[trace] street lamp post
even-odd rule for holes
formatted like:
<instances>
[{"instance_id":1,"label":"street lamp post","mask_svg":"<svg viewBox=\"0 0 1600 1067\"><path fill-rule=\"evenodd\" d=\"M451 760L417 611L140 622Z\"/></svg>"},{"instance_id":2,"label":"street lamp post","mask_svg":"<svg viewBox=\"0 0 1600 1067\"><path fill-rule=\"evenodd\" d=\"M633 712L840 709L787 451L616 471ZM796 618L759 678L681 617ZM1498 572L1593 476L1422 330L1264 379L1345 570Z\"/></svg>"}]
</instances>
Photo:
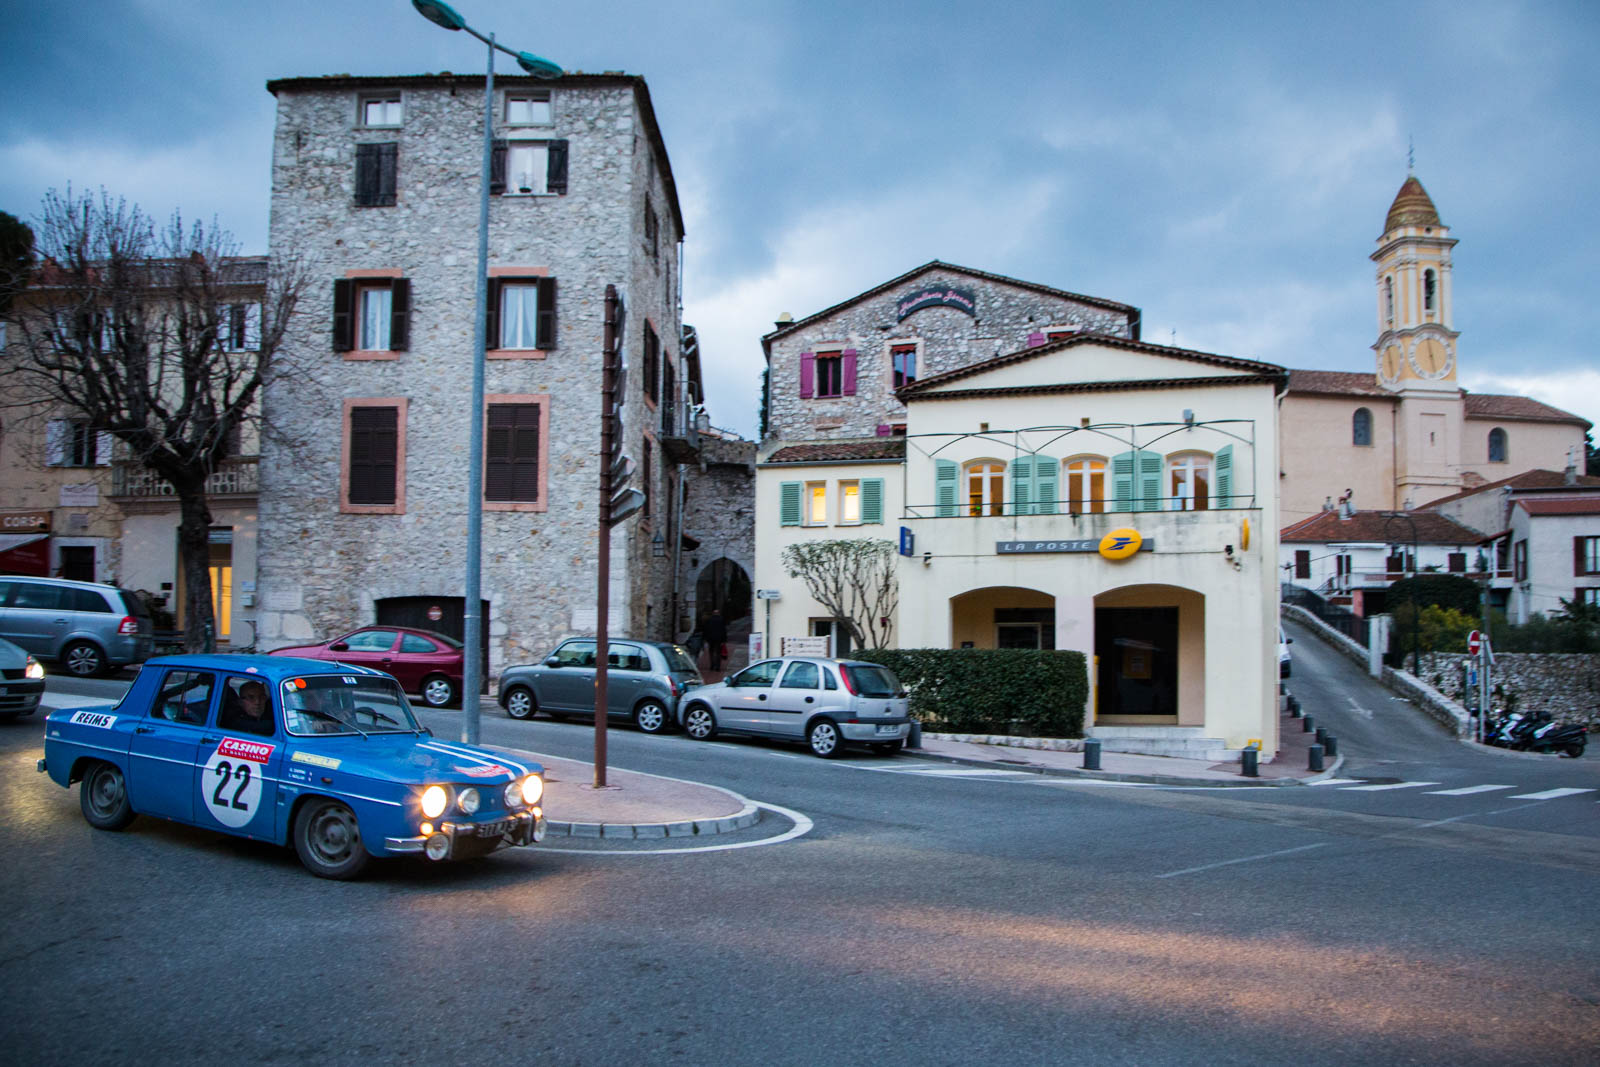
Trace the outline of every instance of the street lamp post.
<instances>
[{"instance_id":1,"label":"street lamp post","mask_svg":"<svg viewBox=\"0 0 1600 1067\"><path fill-rule=\"evenodd\" d=\"M462 741L475 744L479 739L479 694L483 684L483 632L481 608L482 496L484 451L483 412L485 389L487 277L489 199L493 146L494 51L498 50L514 57L523 70L537 78L556 78L565 72L556 64L526 52L516 52L496 43L493 33L486 36L474 29L450 5L439 0L412 0L414 8L426 19L450 31L465 31L487 45L482 157L479 200L478 241L471 403L469 418L469 467L467 481L467 533L465 586L462 708L463 712Z\"/></svg>"}]
</instances>

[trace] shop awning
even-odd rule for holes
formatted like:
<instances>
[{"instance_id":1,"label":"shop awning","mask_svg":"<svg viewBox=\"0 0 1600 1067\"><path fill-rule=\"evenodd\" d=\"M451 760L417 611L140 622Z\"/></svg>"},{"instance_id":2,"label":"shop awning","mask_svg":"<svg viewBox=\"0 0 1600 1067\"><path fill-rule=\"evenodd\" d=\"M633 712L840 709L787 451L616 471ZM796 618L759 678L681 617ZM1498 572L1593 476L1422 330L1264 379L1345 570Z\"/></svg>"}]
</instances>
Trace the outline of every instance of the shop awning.
<instances>
[{"instance_id":1,"label":"shop awning","mask_svg":"<svg viewBox=\"0 0 1600 1067\"><path fill-rule=\"evenodd\" d=\"M45 577L49 576L49 534L0 534L0 573Z\"/></svg>"}]
</instances>

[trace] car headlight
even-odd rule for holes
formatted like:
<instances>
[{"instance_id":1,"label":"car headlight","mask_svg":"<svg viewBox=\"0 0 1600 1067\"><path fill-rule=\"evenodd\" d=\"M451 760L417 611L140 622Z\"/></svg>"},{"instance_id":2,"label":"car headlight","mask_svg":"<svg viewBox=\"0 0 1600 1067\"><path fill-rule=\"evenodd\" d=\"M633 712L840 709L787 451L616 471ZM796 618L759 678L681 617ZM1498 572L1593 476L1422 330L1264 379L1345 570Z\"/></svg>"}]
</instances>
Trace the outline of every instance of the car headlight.
<instances>
[{"instance_id":1,"label":"car headlight","mask_svg":"<svg viewBox=\"0 0 1600 1067\"><path fill-rule=\"evenodd\" d=\"M448 805L448 793L442 786L434 785L426 788L421 796L421 806L423 814L431 819L442 815Z\"/></svg>"},{"instance_id":2,"label":"car headlight","mask_svg":"<svg viewBox=\"0 0 1600 1067\"><path fill-rule=\"evenodd\" d=\"M519 780L513 780L504 787L503 796L504 803L508 809L520 808L524 804L523 793L523 782Z\"/></svg>"},{"instance_id":3,"label":"car headlight","mask_svg":"<svg viewBox=\"0 0 1600 1067\"><path fill-rule=\"evenodd\" d=\"M29 679L43 679L45 676L45 671L43 665L37 660L30 656L28 658L25 670L25 676Z\"/></svg>"},{"instance_id":4,"label":"car headlight","mask_svg":"<svg viewBox=\"0 0 1600 1067\"><path fill-rule=\"evenodd\" d=\"M478 790L472 787L468 787L460 791L457 801L457 807L463 814L470 815L474 814L478 811L480 804L480 796Z\"/></svg>"},{"instance_id":5,"label":"car headlight","mask_svg":"<svg viewBox=\"0 0 1600 1067\"><path fill-rule=\"evenodd\" d=\"M530 805L538 803L544 791L544 783L538 774L531 774L521 782L522 796L525 802Z\"/></svg>"}]
</instances>

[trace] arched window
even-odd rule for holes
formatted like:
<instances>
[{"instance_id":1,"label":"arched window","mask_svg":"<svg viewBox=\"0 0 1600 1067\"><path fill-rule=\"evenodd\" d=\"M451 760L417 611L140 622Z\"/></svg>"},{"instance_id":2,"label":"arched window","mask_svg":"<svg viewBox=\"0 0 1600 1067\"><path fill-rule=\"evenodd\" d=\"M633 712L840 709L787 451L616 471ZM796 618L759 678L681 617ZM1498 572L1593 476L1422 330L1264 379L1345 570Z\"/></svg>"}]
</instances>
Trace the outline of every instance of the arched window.
<instances>
[{"instance_id":1,"label":"arched window","mask_svg":"<svg viewBox=\"0 0 1600 1067\"><path fill-rule=\"evenodd\" d=\"M1488 437L1488 461L1500 463L1508 462L1508 440L1506 432L1501 428L1497 427L1490 430Z\"/></svg>"},{"instance_id":2,"label":"arched window","mask_svg":"<svg viewBox=\"0 0 1600 1067\"><path fill-rule=\"evenodd\" d=\"M1393 276L1385 277L1385 323L1391 328L1394 324L1395 315L1394 294L1394 285Z\"/></svg>"},{"instance_id":3,"label":"arched window","mask_svg":"<svg viewBox=\"0 0 1600 1067\"><path fill-rule=\"evenodd\" d=\"M968 463L964 468L967 490L967 514L974 516L984 515L1001 516L1004 510L1005 464L996 460L976 460Z\"/></svg>"},{"instance_id":4,"label":"arched window","mask_svg":"<svg viewBox=\"0 0 1600 1067\"><path fill-rule=\"evenodd\" d=\"M1356 446L1372 446L1372 415L1369 409L1362 407L1354 412L1352 420L1352 443Z\"/></svg>"},{"instance_id":5,"label":"arched window","mask_svg":"<svg viewBox=\"0 0 1600 1067\"><path fill-rule=\"evenodd\" d=\"M1107 495L1105 486L1106 460L1100 456L1076 456L1063 461L1066 480L1066 498L1071 512L1079 514L1105 512Z\"/></svg>"},{"instance_id":6,"label":"arched window","mask_svg":"<svg viewBox=\"0 0 1600 1067\"><path fill-rule=\"evenodd\" d=\"M1210 508L1212 473L1212 456L1206 453L1190 452L1173 454L1167 458L1169 509L1174 510L1205 510Z\"/></svg>"},{"instance_id":7,"label":"arched window","mask_svg":"<svg viewBox=\"0 0 1600 1067\"><path fill-rule=\"evenodd\" d=\"M1431 269L1424 271L1423 286L1423 293L1424 311L1433 312L1436 308L1436 295L1437 285L1435 272Z\"/></svg>"}]
</instances>

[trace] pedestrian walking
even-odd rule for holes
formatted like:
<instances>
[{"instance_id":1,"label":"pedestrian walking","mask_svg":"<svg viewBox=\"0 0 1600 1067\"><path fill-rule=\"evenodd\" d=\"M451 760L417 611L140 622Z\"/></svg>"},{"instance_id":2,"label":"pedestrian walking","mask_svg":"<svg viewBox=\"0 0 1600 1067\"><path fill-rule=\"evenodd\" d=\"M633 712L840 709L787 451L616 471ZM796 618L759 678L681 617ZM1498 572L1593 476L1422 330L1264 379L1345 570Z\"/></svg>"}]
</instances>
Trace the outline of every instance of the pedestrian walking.
<instances>
[{"instance_id":1,"label":"pedestrian walking","mask_svg":"<svg viewBox=\"0 0 1600 1067\"><path fill-rule=\"evenodd\" d=\"M719 609L713 608L710 614L702 621L701 630L706 642L708 654L708 668L712 671L721 671L722 661L727 654L726 640L727 634L727 627Z\"/></svg>"}]
</instances>

